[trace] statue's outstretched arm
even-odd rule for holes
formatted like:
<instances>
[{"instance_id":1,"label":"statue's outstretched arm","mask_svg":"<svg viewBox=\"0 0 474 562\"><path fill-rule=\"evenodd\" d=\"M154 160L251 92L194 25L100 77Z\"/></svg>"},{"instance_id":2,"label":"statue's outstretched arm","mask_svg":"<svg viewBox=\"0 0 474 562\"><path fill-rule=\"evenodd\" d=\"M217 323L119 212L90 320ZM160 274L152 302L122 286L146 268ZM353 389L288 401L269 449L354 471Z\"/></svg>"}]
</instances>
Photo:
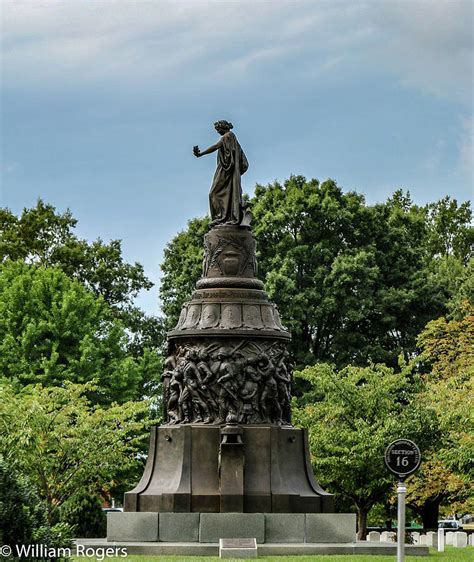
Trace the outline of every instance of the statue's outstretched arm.
<instances>
[{"instance_id":1,"label":"statue's outstretched arm","mask_svg":"<svg viewBox=\"0 0 474 562\"><path fill-rule=\"evenodd\" d=\"M193 150L193 154L197 157L198 157L209 154L213 152L214 152L220 148L222 144L222 140L220 140L215 144L213 145L201 152L197 144L195 147L194 145Z\"/></svg>"}]
</instances>

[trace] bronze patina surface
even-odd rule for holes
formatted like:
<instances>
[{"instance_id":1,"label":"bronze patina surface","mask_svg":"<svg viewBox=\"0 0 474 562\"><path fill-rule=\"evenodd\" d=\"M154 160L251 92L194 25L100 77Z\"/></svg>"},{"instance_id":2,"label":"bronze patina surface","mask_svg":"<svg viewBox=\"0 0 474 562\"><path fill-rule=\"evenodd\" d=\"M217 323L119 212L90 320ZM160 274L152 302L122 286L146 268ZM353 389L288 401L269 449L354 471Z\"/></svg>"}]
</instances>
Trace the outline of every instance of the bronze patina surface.
<instances>
[{"instance_id":1,"label":"bronze patina surface","mask_svg":"<svg viewBox=\"0 0 474 562\"><path fill-rule=\"evenodd\" d=\"M242 204L240 177L247 167L246 158L226 122L215 123L222 140L202 153L195 147L196 157L219 149L218 165L210 196L213 225L204 238L205 250L202 275L189 302L184 304L178 323L168 334L168 351L163 374L163 425L152 430L148 459L142 479L135 489L125 494L125 511L192 512L316 513L333 511L333 496L324 492L315 479L311 469L306 431L292 427L290 402L292 362L287 347L291 336L282 324L275 304L269 300L257 275L256 246Z\"/></svg>"}]
</instances>

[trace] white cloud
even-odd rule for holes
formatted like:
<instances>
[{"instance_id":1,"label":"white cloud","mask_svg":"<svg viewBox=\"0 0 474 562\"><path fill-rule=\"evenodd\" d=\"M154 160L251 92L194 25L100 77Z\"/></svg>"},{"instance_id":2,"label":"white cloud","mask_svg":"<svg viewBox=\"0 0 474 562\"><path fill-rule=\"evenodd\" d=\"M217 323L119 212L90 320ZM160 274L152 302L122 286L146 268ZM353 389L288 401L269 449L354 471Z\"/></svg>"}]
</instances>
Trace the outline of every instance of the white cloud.
<instances>
[{"instance_id":1,"label":"white cloud","mask_svg":"<svg viewBox=\"0 0 474 562\"><path fill-rule=\"evenodd\" d=\"M389 72L404 84L430 94L466 102L472 93L472 5L470 1L446 1L322 2L281 0L277 2L209 2L193 1L181 2L113 0L92 1L54 0L32 2L4 0L2 4L3 74L7 87L16 88L59 83L74 86L97 80L132 81L140 85L187 75L204 81L215 77L241 79L248 73L284 60L289 73L296 72L300 63L307 62L308 76L327 72L342 77L347 70Z\"/></svg>"},{"instance_id":2,"label":"white cloud","mask_svg":"<svg viewBox=\"0 0 474 562\"><path fill-rule=\"evenodd\" d=\"M379 8L372 13L374 23L382 34L381 63L396 74L402 83L408 86L415 87L427 93L459 101L472 101L473 59L473 3L469 0L454 1L446 0L417 0L413 2L381 2Z\"/></svg>"}]
</instances>

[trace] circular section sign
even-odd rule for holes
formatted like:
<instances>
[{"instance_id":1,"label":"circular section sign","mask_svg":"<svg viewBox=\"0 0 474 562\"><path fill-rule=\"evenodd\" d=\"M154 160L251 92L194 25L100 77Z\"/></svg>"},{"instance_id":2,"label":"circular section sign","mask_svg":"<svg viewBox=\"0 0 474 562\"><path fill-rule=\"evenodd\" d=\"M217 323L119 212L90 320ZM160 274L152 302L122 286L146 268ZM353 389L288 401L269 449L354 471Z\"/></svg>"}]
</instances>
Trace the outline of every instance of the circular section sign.
<instances>
[{"instance_id":1,"label":"circular section sign","mask_svg":"<svg viewBox=\"0 0 474 562\"><path fill-rule=\"evenodd\" d=\"M413 441L405 439L398 439L389 444L385 452L385 464L389 470L400 478L403 479L417 470L421 462L421 457L419 448Z\"/></svg>"}]
</instances>

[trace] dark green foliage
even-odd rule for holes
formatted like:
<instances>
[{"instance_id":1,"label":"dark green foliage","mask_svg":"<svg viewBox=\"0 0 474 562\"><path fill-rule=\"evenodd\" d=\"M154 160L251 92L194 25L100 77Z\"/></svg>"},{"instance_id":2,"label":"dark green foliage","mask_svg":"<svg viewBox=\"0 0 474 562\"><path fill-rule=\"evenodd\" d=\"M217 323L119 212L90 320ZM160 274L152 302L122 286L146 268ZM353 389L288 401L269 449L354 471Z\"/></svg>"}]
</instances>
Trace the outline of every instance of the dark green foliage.
<instances>
[{"instance_id":1,"label":"dark green foliage","mask_svg":"<svg viewBox=\"0 0 474 562\"><path fill-rule=\"evenodd\" d=\"M411 357L416 348L416 337L427 322L447 312L472 289L472 275L468 274L473 230L469 225L471 214L468 202L459 206L448 198L424 207L417 206L400 189L384 203L368 206L362 195L352 192L344 193L332 179L321 183L314 179L309 181L301 176L293 176L282 184L278 182L265 186L258 185L250 204L254 218L253 232L257 242L260 278L264 280L270 297L278 306L284 322L291 331L293 351L299 367L324 360L341 367L348 364L365 365L369 362L383 362L396 368L399 354ZM178 234L168 245L162 267L163 279L160 292L167 325L172 327L176 323L182 305L190 296L195 283L200 276L204 234L208 227L208 219L193 219L185 231Z\"/></svg>"},{"instance_id":2,"label":"dark green foliage","mask_svg":"<svg viewBox=\"0 0 474 562\"><path fill-rule=\"evenodd\" d=\"M164 260L161 266L163 273L160 294L162 301L162 309L165 315L165 321L167 329L173 328L179 317L182 305L190 296L198 279L201 275L204 249L203 244L204 234L209 230L210 218L197 218L189 221L187 229L177 234L164 250Z\"/></svg>"},{"instance_id":3,"label":"dark green foliage","mask_svg":"<svg viewBox=\"0 0 474 562\"><path fill-rule=\"evenodd\" d=\"M158 318L146 315L132 304L140 290L149 290L153 285L144 272L142 265L138 263L130 264L123 259L120 239L106 243L99 239L90 243L77 237L74 232L77 222L69 210L59 214L54 207L39 200L36 207L24 210L18 218L8 209L0 207L0 264L9 260L62 269L69 277L78 281L95 294L102 297L110 307L112 312L130 332L130 341L129 350L137 357L147 347L157 350L162 344L163 332Z\"/></svg>"},{"instance_id":4,"label":"dark green foliage","mask_svg":"<svg viewBox=\"0 0 474 562\"><path fill-rule=\"evenodd\" d=\"M102 502L100 498L91 494L78 493L69 498L60 508L60 520L73 528L75 537L86 538L101 538L106 536L106 515L102 509Z\"/></svg>"},{"instance_id":5,"label":"dark green foliage","mask_svg":"<svg viewBox=\"0 0 474 562\"><path fill-rule=\"evenodd\" d=\"M72 280L60 270L18 263L7 262L0 267L0 375L21 386L40 383L46 386L55 386L67 381L81 383L96 379L99 387L94 400L100 403L122 402L139 397L148 383L154 382L154 387L158 385L160 366L158 355L145 349L143 355L137 358L132 357L127 349L128 335L120 321L115 317L102 297L98 297L77 281Z\"/></svg>"},{"instance_id":6,"label":"dark green foliage","mask_svg":"<svg viewBox=\"0 0 474 562\"><path fill-rule=\"evenodd\" d=\"M474 245L474 229L470 226L472 217L472 213L469 201L458 205L457 200L446 196L440 200L427 206L428 219L429 223L429 240L428 238L429 251L432 256L446 257L451 256L460 259L464 264L472 257Z\"/></svg>"},{"instance_id":7,"label":"dark green foliage","mask_svg":"<svg viewBox=\"0 0 474 562\"><path fill-rule=\"evenodd\" d=\"M66 523L50 526L47 516L48 512L46 504L40 499L35 489L26 477L20 474L7 464L4 459L0 456L0 544L9 545L21 545L42 544L48 547L60 547L64 548L72 546L71 528Z\"/></svg>"},{"instance_id":8,"label":"dark green foliage","mask_svg":"<svg viewBox=\"0 0 474 562\"><path fill-rule=\"evenodd\" d=\"M48 528L47 511L46 505L41 501L33 487L26 478L19 475L0 457L0 543L5 544L32 544L35 540L35 535L41 527Z\"/></svg>"},{"instance_id":9,"label":"dark green foliage","mask_svg":"<svg viewBox=\"0 0 474 562\"><path fill-rule=\"evenodd\" d=\"M39 200L36 207L24 210L20 217L16 217L6 208L0 209L0 262L21 260L27 263L35 263L48 267L60 267L71 277L76 278L89 288L103 297L108 304L122 309L131 304L134 296L142 289L152 288L152 283L147 279L140 263L129 264L123 260L120 240L113 240L107 245L99 239L90 244L84 240L77 238L73 231L77 223L69 210L61 214L57 213L54 207Z\"/></svg>"},{"instance_id":10,"label":"dark green foliage","mask_svg":"<svg viewBox=\"0 0 474 562\"><path fill-rule=\"evenodd\" d=\"M366 368L349 366L339 371L328 365L318 364L295 374L310 383L310 389L300 400L294 400L293 416L296 424L309 429L309 443L315 472L323 487L336 494L336 503L341 498L357 510L359 533L358 538L363 540L365 536L367 516L372 507L386 498L393 488L393 476L387 471L383 461L385 449L390 442L402 436L416 440L423 453L427 446L437 435L436 415L419 401L419 392L424 387L420 378L413 374L408 366L403 367L401 374L383 365L372 365Z\"/></svg>"},{"instance_id":11,"label":"dark green foliage","mask_svg":"<svg viewBox=\"0 0 474 562\"><path fill-rule=\"evenodd\" d=\"M79 493L95 495L99 491L105 495L120 482L127 483L130 488L142 472L142 459L148 439L148 427L160 421L149 416L149 404L145 401L130 402L99 407L89 399L94 387L91 383L80 385L66 382L59 386L43 388L39 385L17 392L9 384L0 384L0 427L9 429L0 433L0 453L10 465L28 477L47 506L49 522L62 521L57 514L62 505Z\"/></svg>"}]
</instances>

